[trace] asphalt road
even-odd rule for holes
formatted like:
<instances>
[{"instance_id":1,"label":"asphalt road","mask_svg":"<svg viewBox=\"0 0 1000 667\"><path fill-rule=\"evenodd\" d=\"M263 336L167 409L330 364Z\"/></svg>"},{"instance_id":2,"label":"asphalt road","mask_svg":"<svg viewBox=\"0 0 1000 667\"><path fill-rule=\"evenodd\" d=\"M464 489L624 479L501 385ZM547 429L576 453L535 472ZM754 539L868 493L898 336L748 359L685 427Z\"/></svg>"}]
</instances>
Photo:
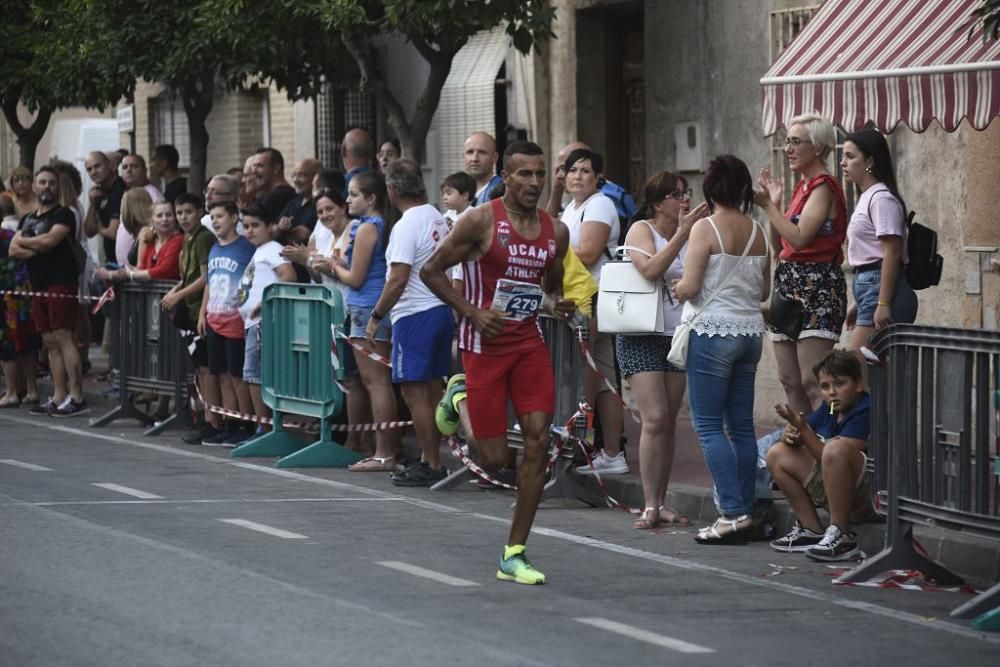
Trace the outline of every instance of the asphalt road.
<instances>
[{"instance_id":1,"label":"asphalt road","mask_svg":"<svg viewBox=\"0 0 1000 667\"><path fill-rule=\"evenodd\" d=\"M494 580L496 562L505 538L513 495L508 492L400 490L383 476L341 470L278 470L270 460L230 460L228 451L178 445L170 434L148 439L124 424L90 430L82 420L38 419L17 411L0 414L0 665L657 665L837 665L865 663L887 665L1000 665L1000 633L978 634L967 622L948 619L948 611L967 598L962 593L833 586L830 568L756 544L743 547L705 547L693 543L691 530L636 532L623 512L556 503L540 511L527 553L549 578L547 586L529 587Z\"/></svg>"}]
</instances>

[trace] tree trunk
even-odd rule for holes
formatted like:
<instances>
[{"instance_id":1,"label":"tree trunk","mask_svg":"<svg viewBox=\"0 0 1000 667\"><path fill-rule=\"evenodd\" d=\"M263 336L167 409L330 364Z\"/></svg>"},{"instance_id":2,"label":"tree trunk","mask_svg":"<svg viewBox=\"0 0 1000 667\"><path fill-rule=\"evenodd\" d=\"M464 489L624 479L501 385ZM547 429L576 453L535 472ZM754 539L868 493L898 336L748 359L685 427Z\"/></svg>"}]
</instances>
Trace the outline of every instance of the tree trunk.
<instances>
[{"instance_id":1,"label":"tree trunk","mask_svg":"<svg viewBox=\"0 0 1000 667\"><path fill-rule=\"evenodd\" d=\"M214 71L205 71L198 82L187 82L179 87L188 122L190 154L191 163L187 183L189 192L202 192L206 184L207 151L210 138L206 125L207 118L213 107L214 99L215 75Z\"/></svg>"},{"instance_id":2,"label":"tree trunk","mask_svg":"<svg viewBox=\"0 0 1000 667\"><path fill-rule=\"evenodd\" d=\"M20 164L34 171L35 161L35 155L37 147L47 128L52 114L52 109L45 107L40 108L33 123L27 128L22 125L17 115L18 95L13 95L4 99L2 103L3 112L8 124L15 135L19 148Z\"/></svg>"}]
</instances>

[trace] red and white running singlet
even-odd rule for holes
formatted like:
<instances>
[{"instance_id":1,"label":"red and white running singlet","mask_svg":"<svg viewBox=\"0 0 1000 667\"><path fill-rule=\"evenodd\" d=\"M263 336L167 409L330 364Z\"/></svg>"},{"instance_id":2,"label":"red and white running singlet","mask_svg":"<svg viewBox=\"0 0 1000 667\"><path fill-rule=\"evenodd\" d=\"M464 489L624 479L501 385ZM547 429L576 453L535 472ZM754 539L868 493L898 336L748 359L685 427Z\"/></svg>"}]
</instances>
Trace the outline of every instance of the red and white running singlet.
<instances>
[{"instance_id":1,"label":"red and white running singlet","mask_svg":"<svg viewBox=\"0 0 1000 667\"><path fill-rule=\"evenodd\" d=\"M477 308L488 309L493 306L498 284L502 280L511 287L511 292L503 296L509 303L508 308L516 308L517 303L530 302L533 297L525 285L534 286L540 296L543 277L548 267L556 258L557 250L554 227L551 218L543 210L538 210L541 231L535 240L524 239L515 230L509 221L501 198L490 201L493 219L493 240L488 250L480 259L463 262L464 297ZM540 327L537 322L536 311L520 320L508 319L500 335L486 340L469 319L462 317L459 329L459 345L461 349L480 354L505 354L532 347L543 341Z\"/></svg>"}]
</instances>

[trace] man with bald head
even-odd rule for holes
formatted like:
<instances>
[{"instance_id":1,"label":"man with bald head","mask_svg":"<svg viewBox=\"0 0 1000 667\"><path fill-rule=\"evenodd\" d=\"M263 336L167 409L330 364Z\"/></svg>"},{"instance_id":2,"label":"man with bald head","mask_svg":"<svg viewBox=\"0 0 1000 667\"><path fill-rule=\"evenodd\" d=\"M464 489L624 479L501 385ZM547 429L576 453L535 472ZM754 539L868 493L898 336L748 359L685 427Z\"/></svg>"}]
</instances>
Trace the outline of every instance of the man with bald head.
<instances>
[{"instance_id":1,"label":"man with bald head","mask_svg":"<svg viewBox=\"0 0 1000 667\"><path fill-rule=\"evenodd\" d=\"M93 151L86 156L85 167L92 184L88 193L89 205L84 222L84 231L88 237L100 236L106 261L115 262L115 241L120 218L121 201L126 189L124 181L118 176L113 163L105 153L98 151Z\"/></svg>"},{"instance_id":2,"label":"man with bald head","mask_svg":"<svg viewBox=\"0 0 1000 667\"><path fill-rule=\"evenodd\" d=\"M353 128L345 134L341 143L341 157L345 174L344 198L346 198L348 184L355 175L373 170L372 162L374 151L373 141L369 132L362 128Z\"/></svg>"},{"instance_id":3,"label":"man with bald head","mask_svg":"<svg viewBox=\"0 0 1000 667\"><path fill-rule=\"evenodd\" d=\"M487 202L491 191L504 181L496 173L496 165L499 157L495 140L490 134L483 132L475 132L466 139L463 148L463 157L465 165L465 171L476 180L477 188L472 204L477 205Z\"/></svg>"},{"instance_id":4,"label":"man with bald head","mask_svg":"<svg viewBox=\"0 0 1000 667\"><path fill-rule=\"evenodd\" d=\"M300 161L293 167L292 176L292 185L297 195L292 198L280 213L277 226L278 232L286 237L285 242L307 243L310 234L315 226L317 219L313 198L313 179L322 167L321 163L314 159L305 159Z\"/></svg>"}]
</instances>

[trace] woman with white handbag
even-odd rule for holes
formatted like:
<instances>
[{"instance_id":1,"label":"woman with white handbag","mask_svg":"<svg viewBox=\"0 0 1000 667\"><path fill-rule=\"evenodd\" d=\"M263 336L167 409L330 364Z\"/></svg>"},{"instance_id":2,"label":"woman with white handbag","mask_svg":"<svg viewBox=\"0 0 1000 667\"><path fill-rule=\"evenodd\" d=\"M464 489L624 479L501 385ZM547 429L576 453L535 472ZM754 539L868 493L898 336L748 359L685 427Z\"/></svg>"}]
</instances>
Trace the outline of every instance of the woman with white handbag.
<instances>
[{"instance_id":1,"label":"woman with white handbag","mask_svg":"<svg viewBox=\"0 0 1000 667\"><path fill-rule=\"evenodd\" d=\"M690 205L691 192L684 177L664 171L648 179L644 191L645 203L625 239L625 246L635 271L647 280L661 283L660 293L662 325L657 333L616 336L617 361L623 378L628 380L641 417L641 430L639 444L639 465L645 502L643 511L633 524L636 529L653 529L662 524L689 525L688 519L666 505L666 495L674 454L676 419L686 387L684 371L667 362L673 330L681 320L682 304L671 296L670 282L682 276L686 244L694 222L708 212L708 204L702 203L692 211Z\"/></svg>"},{"instance_id":2,"label":"woman with white handbag","mask_svg":"<svg viewBox=\"0 0 1000 667\"><path fill-rule=\"evenodd\" d=\"M673 364L686 366L689 398L694 424L716 489L721 517L711 526L700 530L694 539L703 544L743 544L752 529L751 513L755 495L757 448L753 420L755 380L765 327L759 304L770 294L770 256L766 229L749 216L754 202L753 184L747 165L733 155L721 155L712 160L703 182L703 192L714 214L695 223L688 242L683 277L674 283L675 295L685 303L681 323L676 329L670 358Z\"/></svg>"}]
</instances>

